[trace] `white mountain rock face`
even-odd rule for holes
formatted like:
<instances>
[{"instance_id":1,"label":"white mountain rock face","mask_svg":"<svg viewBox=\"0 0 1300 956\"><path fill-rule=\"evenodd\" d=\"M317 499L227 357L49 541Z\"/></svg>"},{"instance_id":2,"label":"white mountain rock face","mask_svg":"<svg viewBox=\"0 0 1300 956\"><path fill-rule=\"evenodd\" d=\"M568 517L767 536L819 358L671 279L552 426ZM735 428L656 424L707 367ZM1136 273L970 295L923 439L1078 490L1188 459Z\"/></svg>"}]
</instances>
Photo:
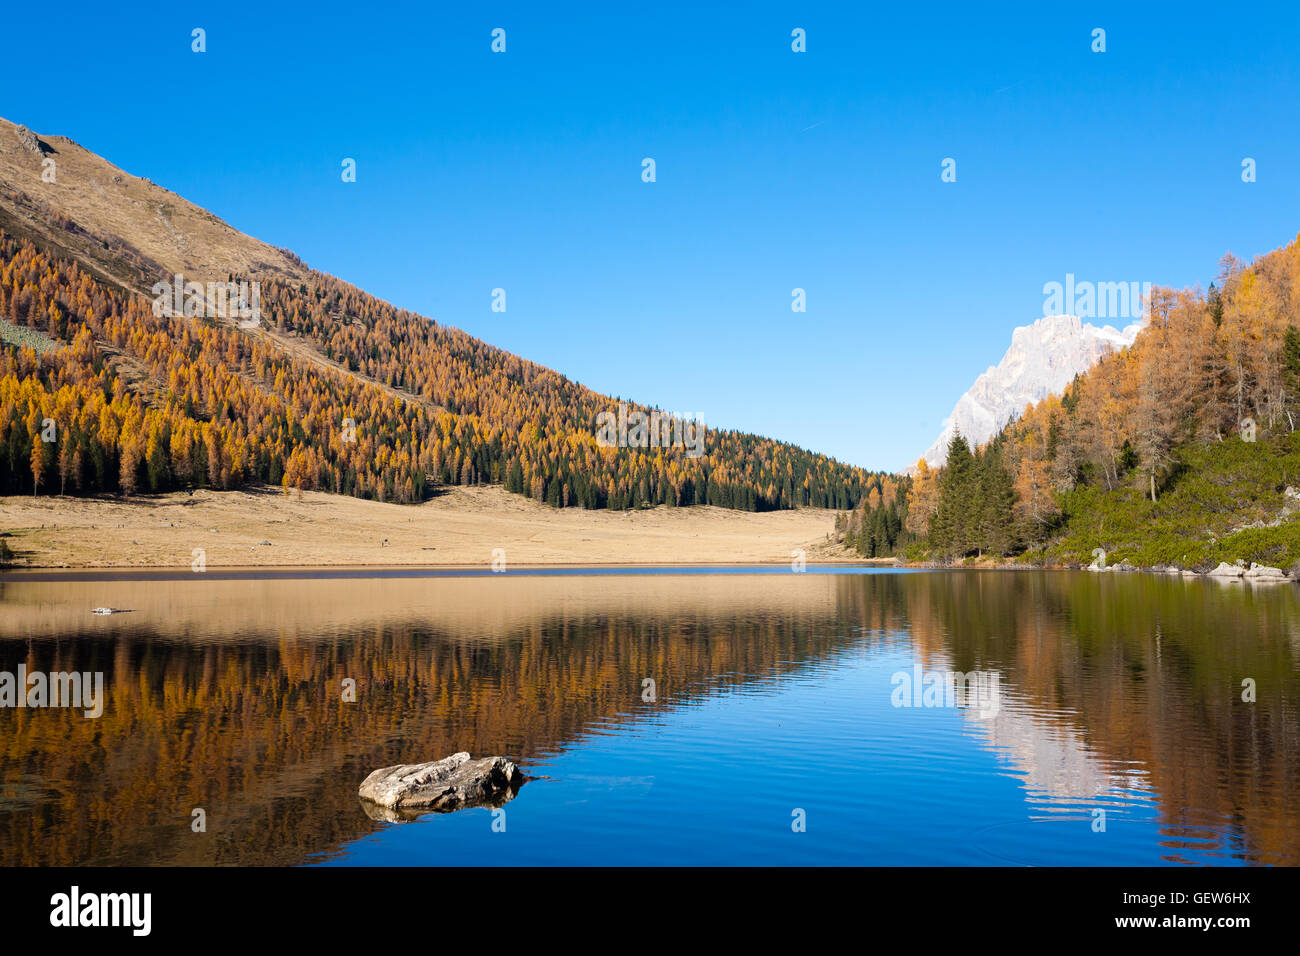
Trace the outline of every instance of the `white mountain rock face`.
<instances>
[{"instance_id":1,"label":"white mountain rock face","mask_svg":"<svg viewBox=\"0 0 1300 956\"><path fill-rule=\"evenodd\" d=\"M945 461L950 440L959 433L975 446L993 437L1008 421L1022 413L1027 405L1061 393L1077 374L1086 371L1111 350L1120 350L1132 344L1143 323L1137 321L1120 331L1110 326L1096 327L1073 315L1054 315L1014 329L1011 345L997 366L988 368L956 403L939 436L922 457L933 467Z\"/></svg>"}]
</instances>

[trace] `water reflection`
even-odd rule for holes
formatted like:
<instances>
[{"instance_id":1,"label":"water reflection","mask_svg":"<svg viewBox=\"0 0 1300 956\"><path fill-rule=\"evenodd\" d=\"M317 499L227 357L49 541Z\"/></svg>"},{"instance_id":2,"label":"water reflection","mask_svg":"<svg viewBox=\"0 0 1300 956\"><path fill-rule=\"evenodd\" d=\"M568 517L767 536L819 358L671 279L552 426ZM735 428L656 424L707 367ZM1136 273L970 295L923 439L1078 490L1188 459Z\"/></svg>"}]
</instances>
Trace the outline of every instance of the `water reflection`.
<instances>
[{"instance_id":1,"label":"water reflection","mask_svg":"<svg viewBox=\"0 0 1300 956\"><path fill-rule=\"evenodd\" d=\"M1109 809L1113 825L1146 813L1157 820L1159 856L1128 861L1300 863L1297 726L1297 600L1290 587L1263 591L1177 579L1030 572L756 576L671 575L319 580L0 581L0 670L103 670L109 703L98 721L60 710L0 710L0 864L295 864L342 847L382 827L359 810L355 786L373 768L459 752L516 756L524 767L678 721L645 770L690 772L722 717L694 715L699 702L755 695L776 702L798 685L819 692L782 729L730 730L732 745L791 761L812 749L855 755L841 766L812 766L805 773L853 812L827 839L860 862L907 862L924 837L922 820L901 806L919 768L984 751L1016 786L1010 796L989 790L971 816L986 820L986 853L1016 862L1113 862L1109 844L1094 842L1081 860L1072 857L1097 808ZM996 671L1003 698L994 718L960 712L958 740L944 735L926 716L889 709L888 673L905 658L928 670ZM699 780L699 801L728 800L737 821L758 810L759 793L784 788L794 771L754 761L749 791L727 781ZM677 830L638 820L647 837L696 859ZM892 817L898 831L888 844L863 821ZM675 797L663 785L641 787L643 798L670 807ZM562 821L565 828L618 825L593 816ZM132 607L133 614L96 619L90 607ZM191 810L207 813L207 833L191 832ZM341 701L344 679L356 680L356 703ZM848 673L861 682L847 695L834 682ZM1245 678L1255 680L1257 702L1240 699ZM715 823L719 852L736 836ZM644 678L654 678L654 701L644 699ZM527 789L510 807L529 808ZM862 787L864 769L881 785Z\"/></svg>"},{"instance_id":2,"label":"water reflection","mask_svg":"<svg viewBox=\"0 0 1300 956\"><path fill-rule=\"evenodd\" d=\"M970 721L972 732L1001 754L1044 819L1065 808L1118 807L1153 801L1157 803L1167 862L1185 862L1192 855L1267 863L1300 863L1300 811L1292 798L1300 778L1297 756L1297 600L1292 587L1224 587L1216 582L1133 576L1116 579L1083 574L983 574L930 575L911 581L912 631L923 659L951 661L954 668L991 667L1002 671L1009 696L996 718ZM1242 700L1243 680L1254 680L1258 695L1254 704Z\"/></svg>"}]
</instances>

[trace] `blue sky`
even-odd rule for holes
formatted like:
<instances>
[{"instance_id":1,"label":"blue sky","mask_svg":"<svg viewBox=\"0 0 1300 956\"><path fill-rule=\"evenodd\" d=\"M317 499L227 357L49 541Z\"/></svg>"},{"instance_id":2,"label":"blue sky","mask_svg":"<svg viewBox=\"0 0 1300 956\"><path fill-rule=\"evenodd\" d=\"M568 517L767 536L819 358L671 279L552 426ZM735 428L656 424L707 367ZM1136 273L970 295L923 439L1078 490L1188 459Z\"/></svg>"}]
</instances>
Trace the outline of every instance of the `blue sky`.
<instances>
[{"instance_id":1,"label":"blue sky","mask_svg":"<svg viewBox=\"0 0 1300 956\"><path fill-rule=\"evenodd\" d=\"M1042 316L1044 282L1079 279L1207 285L1226 250L1248 260L1293 239L1300 230L1300 13L1294 3L1223 5L1030 4L1001 7L784 3L604 5L478 4L139 4L120 10L78 2L58 9L20 3L8 9L0 115L46 134L65 134L128 171L167 186L236 226L368 291L551 367L598 390L808 446L865 467L899 469L927 447L956 399L1007 347L1012 329ZM192 28L207 30L207 53L191 52ZM1257 160L1257 182L1241 182L1242 158ZM506 53L491 53L491 30L506 29ZM357 160L357 182L341 182L342 159ZM791 312L793 288L806 289L807 313ZM957 182L940 182L945 157L957 160ZM807 53L791 52L794 28L806 30ZM1106 29L1106 53L1092 53L1092 30ZM657 182L642 182L642 158L655 159ZM506 289L506 312L492 312L492 289Z\"/></svg>"}]
</instances>

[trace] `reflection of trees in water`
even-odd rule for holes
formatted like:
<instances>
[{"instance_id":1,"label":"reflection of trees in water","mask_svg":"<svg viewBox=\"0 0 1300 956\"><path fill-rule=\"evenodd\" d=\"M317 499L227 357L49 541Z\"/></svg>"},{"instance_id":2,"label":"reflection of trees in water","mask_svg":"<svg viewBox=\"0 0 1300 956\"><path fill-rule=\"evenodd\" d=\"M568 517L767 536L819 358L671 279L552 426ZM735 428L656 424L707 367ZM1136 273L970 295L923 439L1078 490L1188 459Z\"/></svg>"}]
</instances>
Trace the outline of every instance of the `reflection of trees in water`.
<instances>
[{"instance_id":1,"label":"reflection of trees in water","mask_svg":"<svg viewBox=\"0 0 1300 956\"><path fill-rule=\"evenodd\" d=\"M1086 574L958 573L907 577L907 606L922 662L939 660L957 670L998 669L1013 700L1004 702L1004 715L987 728L990 745L1007 747L1030 787L1043 786L1046 797L1070 798L1096 789L1099 780L1118 781L1138 768L1159 803L1170 859L1178 859L1179 841L1190 838L1197 849L1267 863L1300 863L1300 807L1292 797L1300 788L1300 680L1294 636L1300 629L1300 603L1291 587L1264 589L1134 575L1117 579ZM1256 680L1258 699L1253 705L1241 701L1243 677Z\"/></svg>"},{"instance_id":2,"label":"reflection of trees in water","mask_svg":"<svg viewBox=\"0 0 1300 956\"><path fill-rule=\"evenodd\" d=\"M169 613L152 613L145 593L131 595L140 623L87 627L85 609L65 618L4 595L31 642L0 639L0 669L104 670L110 699L103 718L87 721L69 711L0 711L0 864L132 863L293 863L356 838L371 828L355 797L359 781L377 766L440 757L459 750L537 760L610 719L632 719L717 690L747 686L828 659L849 646L897 644L910 629L922 667L999 671L1011 711L1034 716L1005 732L1025 738L1015 759L1033 764L1037 733L1067 736L1104 767L1140 767L1157 792L1167 828L1184 823L1179 807L1203 807L1235 825L1250 860L1296 862L1300 812L1285 800L1300 789L1297 741L1297 599L1290 589L1260 593L1134 575L1118 578L1065 574L952 573L824 577L512 582L509 613L483 603L484 585L438 585L436 610L411 611L427 582L390 587L367 609L352 592L346 628L324 626L336 613L325 592L279 583L280 607L231 608L204 642L202 621L172 589L159 598ZM1035 780L1047 790L1093 787L1068 760ZM1258 681L1258 704L1240 703L1241 678ZM189 831L192 808L207 810L208 833ZM168 638L151 622L191 614ZM357 680L357 703L339 700L344 677ZM655 679L658 704L643 703L641 680Z\"/></svg>"},{"instance_id":3,"label":"reflection of trees in water","mask_svg":"<svg viewBox=\"0 0 1300 956\"><path fill-rule=\"evenodd\" d=\"M743 615L714 613L701 604L633 614L621 610L576 616L552 612L493 641L468 640L428 623L392 620L342 635L312 639L260 634L208 644L170 643L148 630L119 630L112 639L37 639L24 659L30 669L103 669L110 699L103 718L87 721L67 711L16 711L0 714L0 864L43 864L150 862L204 865L294 863L356 837L370 828L355 796L360 779L378 766L440 757L463 749L476 755L501 753L528 760L564 747L594 722L653 712L681 700L790 671L834 652L850 640L836 622L830 585L805 602ZM195 806L206 809L208 833L192 834L189 815ZM641 701L643 677L655 679L658 704ZM342 679L357 681L357 702L341 703ZM17 666L6 650L0 643L0 665Z\"/></svg>"}]
</instances>

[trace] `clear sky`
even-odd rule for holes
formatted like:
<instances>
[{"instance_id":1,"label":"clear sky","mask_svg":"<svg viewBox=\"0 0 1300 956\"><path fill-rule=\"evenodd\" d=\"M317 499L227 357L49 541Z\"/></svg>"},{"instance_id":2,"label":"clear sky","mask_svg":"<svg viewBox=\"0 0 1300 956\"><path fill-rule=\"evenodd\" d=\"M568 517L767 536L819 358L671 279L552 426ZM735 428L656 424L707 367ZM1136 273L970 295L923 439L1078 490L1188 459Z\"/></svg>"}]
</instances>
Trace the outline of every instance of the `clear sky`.
<instances>
[{"instance_id":1,"label":"clear sky","mask_svg":"<svg viewBox=\"0 0 1300 956\"><path fill-rule=\"evenodd\" d=\"M1226 250L1248 260L1292 240L1300 229L1300 4L1216 4L900 4L370 4L184 3L115 5L76 3L7 5L0 115L45 134L65 134L131 173L153 179L244 230L370 292L544 364L598 390L808 446L865 467L899 469L928 447L957 397L1007 348L1012 329L1042 316L1044 282L1078 279L1207 285ZM806 289L807 312L791 312L793 288ZM957 182L941 182L943 159L956 159ZM206 53L191 52L193 28L206 30ZM493 28L506 30L506 53L491 52ZM1243 158L1256 160L1257 182L1242 182ZM342 182L343 159L356 159L357 182ZM806 53L791 51L793 29L806 30ZM506 290L506 312L492 312L492 289ZM643 158L656 160L656 182L642 182ZM1094 28L1106 30L1106 52L1092 52Z\"/></svg>"}]
</instances>

